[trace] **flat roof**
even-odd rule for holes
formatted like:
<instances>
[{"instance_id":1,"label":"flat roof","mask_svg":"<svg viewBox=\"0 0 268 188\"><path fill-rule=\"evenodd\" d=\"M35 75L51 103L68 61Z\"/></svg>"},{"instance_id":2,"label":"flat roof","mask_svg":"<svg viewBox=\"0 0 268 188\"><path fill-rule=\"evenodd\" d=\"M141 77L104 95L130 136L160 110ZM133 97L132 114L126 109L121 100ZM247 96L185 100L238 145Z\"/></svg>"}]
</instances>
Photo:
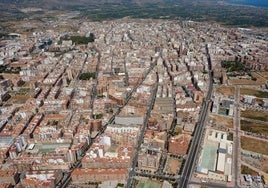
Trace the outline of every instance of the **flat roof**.
<instances>
[{"instance_id":1,"label":"flat roof","mask_svg":"<svg viewBox=\"0 0 268 188\"><path fill-rule=\"evenodd\" d=\"M225 160L226 154L222 153L219 153L218 155L217 162L217 166L216 170L219 171L224 172L225 166Z\"/></svg>"},{"instance_id":2,"label":"flat roof","mask_svg":"<svg viewBox=\"0 0 268 188\"><path fill-rule=\"evenodd\" d=\"M12 137L0 136L0 147L9 147L13 144L14 140L14 138Z\"/></svg>"}]
</instances>

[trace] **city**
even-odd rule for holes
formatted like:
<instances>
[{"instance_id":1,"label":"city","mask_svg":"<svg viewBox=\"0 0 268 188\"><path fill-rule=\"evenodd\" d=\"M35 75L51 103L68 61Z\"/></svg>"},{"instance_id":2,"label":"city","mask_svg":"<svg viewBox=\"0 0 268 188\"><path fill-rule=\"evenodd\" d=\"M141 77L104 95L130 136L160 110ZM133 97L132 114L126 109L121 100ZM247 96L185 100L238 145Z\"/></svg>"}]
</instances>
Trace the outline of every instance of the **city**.
<instances>
[{"instance_id":1,"label":"city","mask_svg":"<svg viewBox=\"0 0 268 188\"><path fill-rule=\"evenodd\" d=\"M44 22L34 21L21 21L13 27L18 28L17 32L3 36L0 42L0 92L1 96L0 121L0 147L1 169L0 187L104 187L157 187L161 188L212 187L268 187L268 55L267 39L259 36L262 30L230 27L226 27L214 22L198 22L187 20L141 19L125 18L100 22L76 19L79 13L75 11L58 15L58 20Z\"/></svg>"}]
</instances>

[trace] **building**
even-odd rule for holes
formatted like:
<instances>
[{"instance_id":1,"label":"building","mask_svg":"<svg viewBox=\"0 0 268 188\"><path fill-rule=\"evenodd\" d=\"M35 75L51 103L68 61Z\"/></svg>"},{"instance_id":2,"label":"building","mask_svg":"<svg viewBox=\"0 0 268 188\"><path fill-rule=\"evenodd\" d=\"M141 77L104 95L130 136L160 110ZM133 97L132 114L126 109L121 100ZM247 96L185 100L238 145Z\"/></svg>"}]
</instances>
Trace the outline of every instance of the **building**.
<instances>
[{"instance_id":1,"label":"building","mask_svg":"<svg viewBox=\"0 0 268 188\"><path fill-rule=\"evenodd\" d=\"M268 99L263 99L262 102L262 106L266 108L268 107Z\"/></svg>"},{"instance_id":2,"label":"building","mask_svg":"<svg viewBox=\"0 0 268 188\"><path fill-rule=\"evenodd\" d=\"M88 169L97 169L101 168L103 169L126 168L130 165L130 158L126 158L112 157L92 158L84 157L82 161L82 167Z\"/></svg>"},{"instance_id":3,"label":"building","mask_svg":"<svg viewBox=\"0 0 268 188\"><path fill-rule=\"evenodd\" d=\"M23 187L32 188L39 187L41 188L56 187L56 186L62 178L62 172L58 170L52 171L54 170L50 170L48 171L28 171L24 174L24 177L22 177L20 182Z\"/></svg>"},{"instance_id":4,"label":"building","mask_svg":"<svg viewBox=\"0 0 268 188\"><path fill-rule=\"evenodd\" d=\"M243 101L244 103L254 105L256 102L256 97L254 96L248 95L244 95L243 97Z\"/></svg>"},{"instance_id":5,"label":"building","mask_svg":"<svg viewBox=\"0 0 268 188\"><path fill-rule=\"evenodd\" d=\"M218 155L217 160L217 164L216 171L222 174L224 173L225 167L225 160L226 154L224 153L219 152Z\"/></svg>"},{"instance_id":6,"label":"building","mask_svg":"<svg viewBox=\"0 0 268 188\"><path fill-rule=\"evenodd\" d=\"M160 162L159 164L160 160L160 155L156 155L144 154L139 154L138 159L138 165L139 169L145 169L153 171L155 171L158 169Z\"/></svg>"},{"instance_id":7,"label":"building","mask_svg":"<svg viewBox=\"0 0 268 188\"><path fill-rule=\"evenodd\" d=\"M72 173L71 172L71 177L74 184L78 183L96 182L111 181L115 180L120 182L124 182L126 179L127 173L127 169L122 169L113 168L109 169L74 169Z\"/></svg>"},{"instance_id":8,"label":"building","mask_svg":"<svg viewBox=\"0 0 268 188\"><path fill-rule=\"evenodd\" d=\"M14 186L15 185L19 182L19 174L16 170L10 169L5 169L7 170L1 169L0 172L0 177L1 175L0 181L0 186L2 187L1 185L4 184L10 184Z\"/></svg>"},{"instance_id":9,"label":"building","mask_svg":"<svg viewBox=\"0 0 268 188\"><path fill-rule=\"evenodd\" d=\"M122 117L116 116L114 121L115 123L116 124L129 125L133 124L131 125L139 125L143 124L143 117L129 117L131 116L127 117Z\"/></svg>"}]
</instances>

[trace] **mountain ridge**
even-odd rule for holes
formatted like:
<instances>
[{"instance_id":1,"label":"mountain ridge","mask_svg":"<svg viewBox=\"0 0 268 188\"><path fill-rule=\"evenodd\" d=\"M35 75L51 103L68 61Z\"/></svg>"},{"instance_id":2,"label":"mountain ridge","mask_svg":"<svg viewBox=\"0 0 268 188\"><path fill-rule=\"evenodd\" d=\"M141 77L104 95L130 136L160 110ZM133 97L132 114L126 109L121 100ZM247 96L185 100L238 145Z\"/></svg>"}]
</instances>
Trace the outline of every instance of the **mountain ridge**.
<instances>
[{"instance_id":1,"label":"mountain ridge","mask_svg":"<svg viewBox=\"0 0 268 188\"><path fill-rule=\"evenodd\" d=\"M75 0L77 1L69 0L0 0L0 21L26 19L36 13L36 18L50 10L71 11L80 11L80 18L85 18L94 21L98 21L128 17L134 18L173 19L179 19L199 21L212 21L228 25L233 25L241 27L249 27L253 26L260 27L268 27L268 8L260 8L249 6L243 6L230 4L226 2L234 0L221 0L223 1L215 0ZM23 11L28 8L35 10L33 11Z\"/></svg>"}]
</instances>

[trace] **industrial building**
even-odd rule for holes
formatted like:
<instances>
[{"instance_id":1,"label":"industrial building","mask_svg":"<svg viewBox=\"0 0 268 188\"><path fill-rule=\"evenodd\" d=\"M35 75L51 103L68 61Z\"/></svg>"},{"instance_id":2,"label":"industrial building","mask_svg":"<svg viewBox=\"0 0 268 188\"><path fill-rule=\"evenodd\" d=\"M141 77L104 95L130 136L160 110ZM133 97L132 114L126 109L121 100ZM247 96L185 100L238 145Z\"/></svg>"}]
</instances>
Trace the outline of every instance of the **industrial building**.
<instances>
[{"instance_id":1,"label":"industrial building","mask_svg":"<svg viewBox=\"0 0 268 188\"><path fill-rule=\"evenodd\" d=\"M203 147L197 168L197 176L206 179L211 179L221 181L231 181L232 179L232 141L227 140L227 133L221 131L215 130L208 130L206 134L205 143Z\"/></svg>"}]
</instances>

